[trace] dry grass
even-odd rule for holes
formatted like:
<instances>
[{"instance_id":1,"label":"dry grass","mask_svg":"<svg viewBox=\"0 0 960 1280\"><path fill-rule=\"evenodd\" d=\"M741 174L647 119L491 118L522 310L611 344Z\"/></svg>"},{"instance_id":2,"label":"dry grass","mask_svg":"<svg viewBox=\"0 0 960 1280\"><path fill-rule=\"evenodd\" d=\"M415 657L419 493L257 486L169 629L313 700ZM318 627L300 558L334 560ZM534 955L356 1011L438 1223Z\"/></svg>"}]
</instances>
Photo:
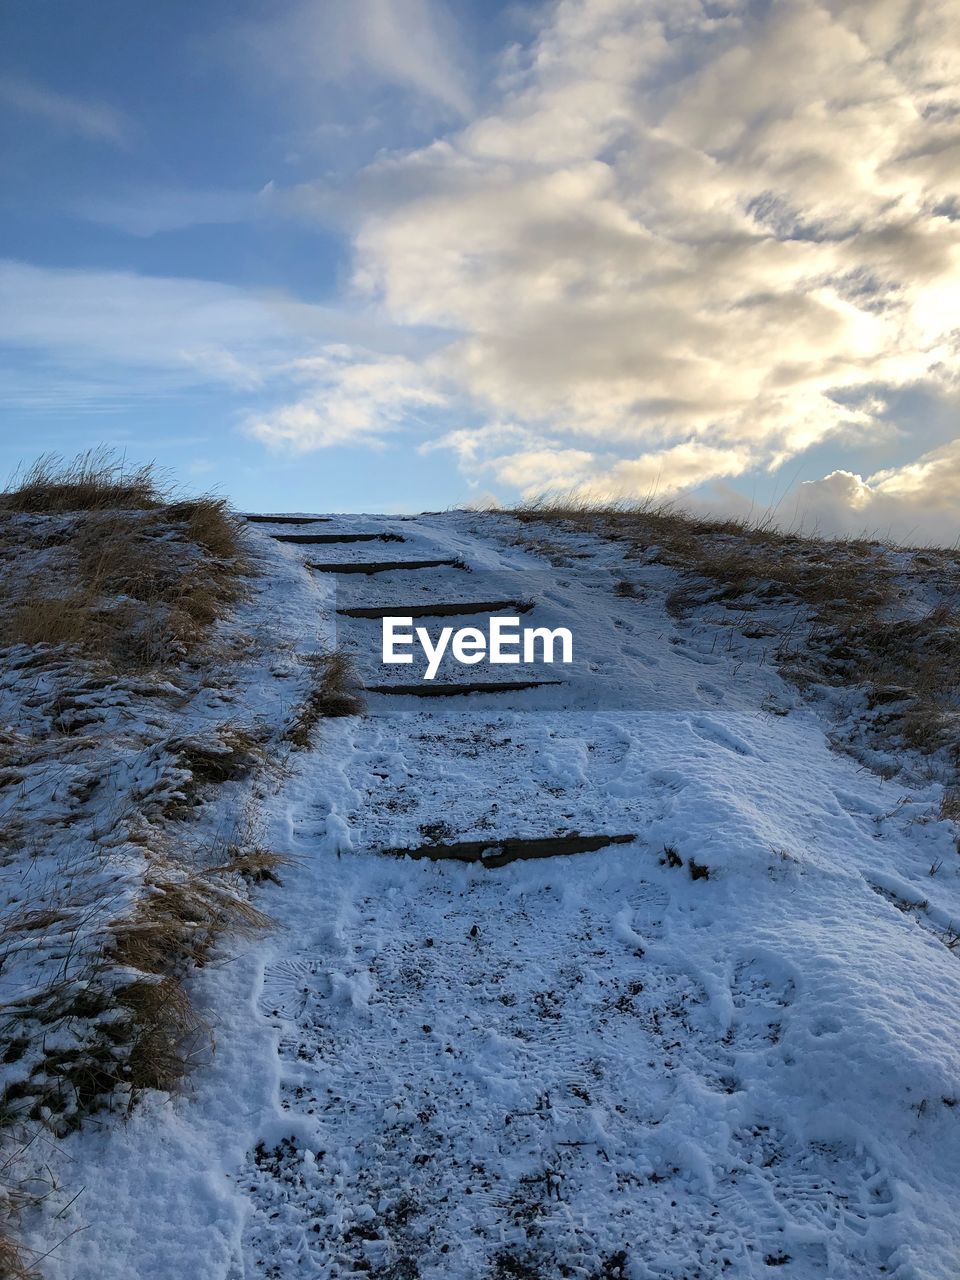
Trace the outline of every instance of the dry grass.
<instances>
[{"instance_id":1,"label":"dry grass","mask_svg":"<svg viewBox=\"0 0 960 1280\"><path fill-rule=\"evenodd\" d=\"M952 600L960 589L960 553L921 548L910 553L863 539L827 539L780 531L769 523L699 518L674 507L643 502L605 506L551 498L524 506L512 513L522 525L553 524L625 544L627 558L644 556L675 568L683 577L666 606L676 616L710 603L745 611L740 625L745 634L777 636L776 657L785 673L803 684L825 683L865 689L869 706L883 705L882 730L896 743L928 754L945 750L955 769L960 769L960 610L945 602L920 619L897 618L896 599L906 577L921 583L939 577L952 583ZM767 605L785 605L797 610L788 634L754 618ZM619 584L618 593L630 594L630 585Z\"/></svg>"},{"instance_id":2,"label":"dry grass","mask_svg":"<svg viewBox=\"0 0 960 1280\"><path fill-rule=\"evenodd\" d=\"M311 656L304 659L311 669L311 686L306 696L296 709L285 737L297 748L304 749L311 745L316 727L322 719L362 714L365 705L352 658L340 651L334 651L327 654Z\"/></svg>"},{"instance_id":3,"label":"dry grass","mask_svg":"<svg viewBox=\"0 0 960 1280\"><path fill-rule=\"evenodd\" d=\"M293 864L295 860L288 855L265 850L258 846L247 850L231 849L229 862L219 867L211 868L212 872L238 875L246 882L256 884L269 881L277 884L281 883L278 873L280 869Z\"/></svg>"},{"instance_id":4,"label":"dry grass","mask_svg":"<svg viewBox=\"0 0 960 1280\"><path fill-rule=\"evenodd\" d=\"M256 908L230 884L230 878L251 866L278 867L285 861L281 855L268 856L258 849L255 853L233 855L223 864L190 873L178 872L174 864L164 864L152 872L146 896L132 919L115 922L113 943L108 949L109 957L121 965L145 973L169 977L182 973L188 966L203 966L217 941L226 933L237 934L255 933L270 927L270 918Z\"/></svg>"},{"instance_id":5,"label":"dry grass","mask_svg":"<svg viewBox=\"0 0 960 1280\"><path fill-rule=\"evenodd\" d=\"M759 591L768 599L778 596L807 603L819 618L877 608L886 601L888 590L883 574L883 550L861 539L826 540L782 532L765 522L753 524L745 520L700 518L667 504L641 502L602 506L559 499L545 499L521 507L512 514L522 523L556 522L570 528L628 544L628 557L655 552L657 560L715 583L718 599L731 600ZM682 607L682 596L674 602Z\"/></svg>"},{"instance_id":6,"label":"dry grass","mask_svg":"<svg viewBox=\"0 0 960 1280\"><path fill-rule=\"evenodd\" d=\"M62 597L50 597L31 593L20 598L0 623L0 644L35 646L41 645L60 646L88 645L93 642L99 645L99 638L94 635L99 629L99 619L88 593L75 593Z\"/></svg>"},{"instance_id":7,"label":"dry grass","mask_svg":"<svg viewBox=\"0 0 960 1280\"><path fill-rule=\"evenodd\" d=\"M20 1249L9 1235L0 1232L0 1280L41 1280L40 1273L27 1264Z\"/></svg>"},{"instance_id":8,"label":"dry grass","mask_svg":"<svg viewBox=\"0 0 960 1280\"><path fill-rule=\"evenodd\" d=\"M943 796L940 809L940 818L960 823L960 786L947 788Z\"/></svg>"},{"instance_id":9,"label":"dry grass","mask_svg":"<svg viewBox=\"0 0 960 1280\"><path fill-rule=\"evenodd\" d=\"M266 761L262 736L236 725L219 725L213 736L169 739L180 687L219 683L213 668L228 641L215 644L214 628L247 588L242 523L220 497L176 498L150 466L132 469L104 450L68 462L48 454L20 475L0 498L0 567L8 585L0 600L0 645L10 646L3 658L10 672L30 671L52 684L44 705L43 737L0 733L0 786L19 787L53 756L109 750L98 709L131 694L146 723L154 724L142 702L154 688L167 700L154 723L171 726L155 743L160 775L170 774L148 813L139 794L118 797L136 810L125 841L115 837L127 821L110 809L103 832L76 840L78 872L95 861L142 857L146 870L131 870L122 914L103 935L111 907L82 898L83 880L63 872L4 916L0 955L55 957L27 998L2 1009L5 1063L13 1065L0 1096L0 1123L8 1133L27 1117L48 1134L65 1135L93 1111L135 1101L142 1089L173 1089L210 1042L209 1032L190 1000L187 977L225 935L266 930L271 920L248 901L250 885L276 878L285 860L235 833L229 846L190 848L183 840L185 809L200 806L217 783L248 777ZM38 859L102 782L97 770L75 769L64 791L62 820L27 831L7 812L0 833L0 858ZM15 1253L16 1219L0 1173L0 1214L10 1225L0 1229L0 1277L32 1274ZM166 804L177 778L185 779L184 807Z\"/></svg>"},{"instance_id":10,"label":"dry grass","mask_svg":"<svg viewBox=\"0 0 960 1280\"><path fill-rule=\"evenodd\" d=\"M107 956L113 963L142 975L119 989L115 1000L129 1015L118 1024L128 1049L122 1080L136 1093L148 1088L172 1091L189 1071L209 1039L209 1030L193 1005L182 981L185 973L206 963L214 946L225 935L253 935L272 926L271 918L252 905L242 893L238 881L277 880L276 871L290 859L257 848L246 850L229 847L224 863L185 873L181 864L155 860L146 895L132 918L115 922Z\"/></svg>"},{"instance_id":11,"label":"dry grass","mask_svg":"<svg viewBox=\"0 0 960 1280\"><path fill-rule=\"evenodd\" d=\"M144 1089L173 1089L210 1043L209 1030L193 1005L184 981L190 971L207 963L215 946L226 936L252 936L271 927L273 921L248 900L248 885L278 878L277 873L290 859L253 844L148 850L147 876L132 912L106 926L108 936L94 954L79 958L71 973L3 1010L4 1063L14 1063L29 1053L33 1061L29 1073L6 1085L0 1096L0 1122L5 1128L28 1119L59 1135L78 1127L86 1116L125 1098L131 1107ZM50 945L51 938L73 948L70 931L53 932L69 913L24 908L4 920L1 948Z\"/></svg>"},{"instance_id":12,"label":"dry grass","mask_svg":"<svg viewBox=\"0 0 960 1280\"><path fill-rule=\"evenodd\" d=\"M18 1127L8 1134L0 1147L0 1216L9 1227L0 1227L0 1277L7 1280L42 1280L39 1266L48 1254L38 1256L32 1251L25 1251L17 1243L12 1228L18 1226L25 1213L39 1209L55 1187L55 1179L45 1170L37 1170L36 1161L30 1159L35 1144L44 1142L39 1131Z\"/></svg>"},{"instance_id":13,"label":"dry grass","mask_svg":"<svg viewBox=\"0 0 960 1280\"><path fill-rule=\"evenodd\" d=\"M189 771L190 779L181 789L179 797L167 808L167 816L181 816L183 812L201 803L204 788L244 779L258 766L265 763L266 755L261 735L233 722L219 725L215 736L195 737L170 740L168 748L183 768Z\"/></svg>"},{"instance_id":14,"label":"dry grass","mask_svg":"<svg viewBox=\"0 0 960 1280\"><path fill-rule=\"evenodd\" d=\"M233 561L242 559L243 553L242 538L243 518L232 511L226 500L212 495L204 495L196 499L169 504L165 511L166 518L173 522L185 522L187 539L203 548L212 556L223 561Z\"/></svg>"},{"instance_id":15,"label":"dry grass","mask_svg":"<svg viewBox=\"0 0 960 1280\"><path fill-rule=\"evenodd\" d=\"M273 921L247 899L246 884L272 878L289 859L262 849L230 846L220 852L222 860L199 868L191 864L203 854L189 848L178 858L154 853L143 894L131 915L113 922L104 946L74 976L44 988L20 1004L4 1008L5 1062L14 1062L30 1051L36 1059L29 1075L6 1086L0 1098L0 1122L6 1127L28 1119L60 1135L78 1127L85 1117L124 1096L131 1107L144 1089L173 1090L210 1042L209 1030L194 1006L183 982L192 969L207 963L216 944L227 935L254 935L271 927ZM21 920L5 920L4 937L51 927L52 913L23 912ZM72 1041L73 1048L47 1048L37 1057L37 1028L45 1044Z\"/></svg>"},{"instance_id":16,"label":"dry grass","mask_svg":"<svg viewBox=\"0 0 960 1280\"><path fill-rule=\"evenodd\" d=\"M882 708L909 747L928 753L944 747L952 750L954 764L960 767L960 742L957 728L960 687L960 611L940 605L919 619L895 620L874 615L852 620L847 627L824 639L814 637L813 644L821 653L822 666L835 682L866 686L870 706Z\"/></svg>"},{"instance_id":17,"label":"dry grass","mask_svg":"<svg viewBox=\"0 0 960 1280\"><path fill-rule=\"evenodd\" d=\"M51 455L40 459L13 488L0 496L0 513L28 512L48 519L39 528L14 523L8 513L0 540L7 559L22 559L26 546L43 551L34 573L21 569L23 579L0 617L0 644L70 648L119 669L145 669L174 660L201 648L215 623L227 613L241 595L243 578L250 570L243 553L242 522L223 499L211 496L173 502L148 466L129 473L111 454L100 451L67 463Z\"/></svg>"},{"instance_id":18,"label":"dry grass","mask_svg":"<svg viewBox=\"0 0 960 1280\"><path fill-rule=\"evenodd\" d=\"M55 453L42 454L34 463L14 477L13 483L0 497L0 509L12 512L57 513L113 509L141 510L162 505L166 499L165 487L152 463L128 469L123 459L108 449L101 448L83 453L71 461Z\"/></svg>"},{"instance_id":19,"label":"dry grass","mask_svg":"<svg viewBox=\"0 0 960 1280\"><path fill-rule=\"evenodd\" d=\"M119 990L116 995L117 1003L130 1014L125 1028L131 1038L123 1072L124 1080L135 1093L146 1089L173 1091L188 1072L209 1036L209 1030L197 1013L180 980L172 976L152 980L138 980Z\"/></svg>"}]
</instances>

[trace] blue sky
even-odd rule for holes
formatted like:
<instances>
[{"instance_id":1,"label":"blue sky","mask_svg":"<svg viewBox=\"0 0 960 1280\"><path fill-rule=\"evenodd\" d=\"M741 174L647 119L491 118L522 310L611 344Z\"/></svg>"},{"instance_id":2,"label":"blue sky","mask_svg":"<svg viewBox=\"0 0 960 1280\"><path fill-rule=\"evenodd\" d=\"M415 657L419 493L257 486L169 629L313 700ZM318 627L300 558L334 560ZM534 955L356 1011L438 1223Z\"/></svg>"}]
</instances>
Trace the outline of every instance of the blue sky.
<instances>
[{"instance_id":1,"label":"blue sky","mask_svg":"<svg viewBox=\"0 0 960 1280\"><path fill-rule=\"evenodd\" d=\"M661 495L731 511L775 505L788 520L928 537L960 534L957 315L960 309L960 59L949 3L759 1L577 0L519 5L433 0L314 0L196 5L7 0L0 43L0 335L3 472L44 449L70 454L102 442L168 467L190 486L219 488L247 509L417 510L563 488L595 497Z\"/></svg>"}]
</instances>

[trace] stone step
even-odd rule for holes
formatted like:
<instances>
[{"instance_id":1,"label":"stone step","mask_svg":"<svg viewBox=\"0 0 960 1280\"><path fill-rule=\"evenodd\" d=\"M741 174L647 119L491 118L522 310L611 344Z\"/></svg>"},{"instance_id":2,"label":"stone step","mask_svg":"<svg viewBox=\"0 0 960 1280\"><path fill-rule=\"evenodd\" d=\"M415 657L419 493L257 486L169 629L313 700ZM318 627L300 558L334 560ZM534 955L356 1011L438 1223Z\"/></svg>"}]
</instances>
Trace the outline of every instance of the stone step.
<instances>
[{"instance_id":1,"label":"stone step","mask_svg":"<svg viewBox=\"0 0 960 1280\"><path fill-rule=\"evenodd\" d=\"M404 695L425 697L462 696L474 693L502 693L542 687L559 685L564 682L557 680L514 680L512 681L498 681L443 683L432 681L424 681L414 684L386 684L365 686L365 691L370 694Z\"/></svg>"},{"instance_id":2,"label":"stone step","mask_svg":"<svg viewBox=\"0 0 960 1280\"><path fill-rule=\"evenodd\" d=\"M299 544L321 544L354 543L377 541L390 542L406 542L403 536L393 533L340 533L338 534L272 534L273 539L283 542Z\"/></svg>"},{"instance_id":3,"label":"stone step","mask_svg":"<svg viewBox=\"0 0 960 1280\"><path fill-rule=\"evenodd\" d=\"M338 614L354 618L412 617L440 617L482 613L493 613L507 610L518 613L525 613L534 607L534 601L471 601L406 605L390 605L361 606L339 609Z\"/></svg>"},{"instance_id":4,"label":"stone step","mask_svg":"<svg viewBox=\"0 0 960 1280\"><path fill-rule=\"evenodd\" d=\"M281 515L270 515L248 514L245 518L248 522L259 523L267 523L288 525L322 523L328 523L332 521L332 517L305 517Z\"/></svg>"},{"instance_id":5,"label":"stone step","mask_svg":"<svg viewBox=\"0 0 960 1280\"><path fill-rule=\"evenodd\" d=\"M535 838L506 838L477 841L429 844L411 848L388 848L383 851L387 856L479 863L488 868L497 868L518 860L527 860L592 852L617 844L631 843L637 839L636 833L582 835L578 832L571 832L565 835Z\"/></svg>"},{"instance_id":6,"label":"stone step","mask_svg":"<svg viewBox=\"0 0 960 1280\"><path fill-rule=\"evenodd\" d=\"M396 570L415 570L439 567L455 567L464 571L468 568L460 559L428 559L418 560L371 562L347 562L323 564L307 561L307 567L318 572L353 574L373 574Z\"/></svg>"}]
</instances>

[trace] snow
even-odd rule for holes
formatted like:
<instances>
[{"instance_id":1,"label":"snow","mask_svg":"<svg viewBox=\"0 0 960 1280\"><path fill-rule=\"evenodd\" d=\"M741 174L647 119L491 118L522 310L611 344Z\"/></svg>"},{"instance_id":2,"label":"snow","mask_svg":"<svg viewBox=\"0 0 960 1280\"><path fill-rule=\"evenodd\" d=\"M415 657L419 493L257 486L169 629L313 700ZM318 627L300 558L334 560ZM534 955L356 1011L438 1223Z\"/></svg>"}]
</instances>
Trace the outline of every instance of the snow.
<instances>
[{"instance_id":1,"label":"snow","mask_svg":"<svg viewBox=\"0 0 960 1280\"><path fill-rule=\"evenodd\" d=\"M960 908L956 830L938 818L941 785L912 776L908 791L833 749L823 710L786 685L769 659L768 641L706 617L680 621L664 606L677 578L650 558L625 564L618 545L550 530L569 560L554 566L521 545L509 516L456 513L415 519L341 515L322 528L403 533L396 557L462 557L473 572L442 568L337 580L305 569L311 548L274 542L266 525L249 531L266 576L241 620L263 647L232 691L245 716L277 717L287 670L279 655L316 652L333 638L337 603L521 597L538 601L523 625L570 626L579 662L559 687L451 699L371 696L369 716L324 723L312 751L292 755L260 800L263 843L296 859L257 899L278 927L197 973L196 999L216 1020L216 1051L174 1101L155 1095L122 1126L110 1120L65 1138L58 1154L63 1212L26 1223L38 1249L62 1241L44 1265L51 1280L298 1277L622 1276L642 1280L730 1277L954 1279L960 1268L955 1200L960 1178L960 956L950 947ZM384 857L382 850L437 841L571 832L636 832L635 843L497 868ZM368 681L411 680L410 666L383 676L377 619L337 627ZM363 544L324 549L324 558L366 559ZM449 668L438 679L479 679L477 667ZM635 598L613 594L624 577L638 589Z\"/></svg>"}]
</instances>

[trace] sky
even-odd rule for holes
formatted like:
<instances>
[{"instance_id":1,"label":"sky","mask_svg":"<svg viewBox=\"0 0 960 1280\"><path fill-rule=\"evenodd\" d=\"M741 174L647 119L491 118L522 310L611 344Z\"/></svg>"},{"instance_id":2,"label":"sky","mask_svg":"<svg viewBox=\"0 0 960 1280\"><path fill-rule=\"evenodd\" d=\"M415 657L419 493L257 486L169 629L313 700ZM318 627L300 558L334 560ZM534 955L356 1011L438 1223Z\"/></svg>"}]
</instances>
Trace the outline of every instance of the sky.
<instances>
[{"instance_id":1,"label":"sky","mask_svg":"<svg viewBox=\"0 0 960 1280\"><path fill-rule=\"evenodd\" d=\"M956 0L569 0L511 4L477 0L172 0L156 6L113 0L5 0L0 9L0 474L46 450L69 455L105 443L135 462L153 458L188 487L223 492L245 510L418 511L568 492L594 500L652 498L710 511L774 517L785 526L953 543L960 537L960 39Z\"/></svg>"}]
</instances>

